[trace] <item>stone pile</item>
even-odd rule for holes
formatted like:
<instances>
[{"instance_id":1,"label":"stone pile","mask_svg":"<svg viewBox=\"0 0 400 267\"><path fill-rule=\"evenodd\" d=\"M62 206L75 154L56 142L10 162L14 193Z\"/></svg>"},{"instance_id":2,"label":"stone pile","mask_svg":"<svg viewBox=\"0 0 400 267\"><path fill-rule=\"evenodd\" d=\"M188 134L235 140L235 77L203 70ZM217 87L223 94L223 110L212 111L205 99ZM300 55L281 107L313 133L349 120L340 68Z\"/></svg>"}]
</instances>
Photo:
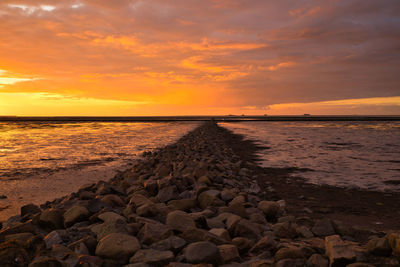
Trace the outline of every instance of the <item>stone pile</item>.
<instances>
[{"instance_id":1,"label":"stone pile","mask_svg":"<svg viewBox=\"0 0 400 267\"><path fill-rule=\"evenodd\" d=\"M315 221L307 217L296 217L286 214L284 201L269 201L267 193L259 187L252 176L253 163L242 161L225 141L233 134L211 122L199 127L182 138L176 143L154 152L148 152L129 169L119 174L110 181L84 186L77 192L38 207L32 204L21 207L21 214L4 222L0 234L0 266L91 266L171 266L180 267L196 265L201 266L288 266L348 266L352 267L373 266L399 266L400 250L400 233L371 233L371 240L365 244L358 243L353 239L354 230L337 221L326 219Z\"/></svg>"}]
</instances>

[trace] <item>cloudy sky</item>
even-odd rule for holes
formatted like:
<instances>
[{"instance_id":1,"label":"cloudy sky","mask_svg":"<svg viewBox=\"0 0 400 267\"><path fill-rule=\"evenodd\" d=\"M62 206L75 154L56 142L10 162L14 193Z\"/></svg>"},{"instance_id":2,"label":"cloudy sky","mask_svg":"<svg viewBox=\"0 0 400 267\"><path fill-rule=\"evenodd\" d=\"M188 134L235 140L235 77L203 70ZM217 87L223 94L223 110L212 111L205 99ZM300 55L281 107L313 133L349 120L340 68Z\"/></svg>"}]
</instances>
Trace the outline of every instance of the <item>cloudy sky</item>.
<instances>
[{"instance_id":1,"label":"cloudy sky","mask_svg":"<svg viewBox=\"0 0 400 267\"><path fill-rule=\"evenodd\" d=\"M281 1L261 0L21 0L0 0L0 115L166 115L219 114L400 114L400 0L287 0Z\"/></svg>"}]
</instances>

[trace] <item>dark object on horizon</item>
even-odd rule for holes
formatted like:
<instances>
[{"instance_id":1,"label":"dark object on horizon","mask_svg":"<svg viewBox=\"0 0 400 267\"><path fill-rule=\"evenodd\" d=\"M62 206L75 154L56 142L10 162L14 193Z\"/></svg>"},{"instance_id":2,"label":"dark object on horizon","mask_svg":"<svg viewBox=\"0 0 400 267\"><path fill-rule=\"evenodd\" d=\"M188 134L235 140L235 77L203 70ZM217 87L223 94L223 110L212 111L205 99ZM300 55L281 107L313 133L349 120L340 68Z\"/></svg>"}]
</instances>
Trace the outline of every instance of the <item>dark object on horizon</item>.
<instances>
[{"instance_id":1,"label":"dark object on horizon","mask_svg":"<svg viewBox=\"0 0 400 267\"><path fill-rule=\"evenodd\" d=\"M302 116L312 116L309 114L305 114Z\"/></svg>"}]
</instances>

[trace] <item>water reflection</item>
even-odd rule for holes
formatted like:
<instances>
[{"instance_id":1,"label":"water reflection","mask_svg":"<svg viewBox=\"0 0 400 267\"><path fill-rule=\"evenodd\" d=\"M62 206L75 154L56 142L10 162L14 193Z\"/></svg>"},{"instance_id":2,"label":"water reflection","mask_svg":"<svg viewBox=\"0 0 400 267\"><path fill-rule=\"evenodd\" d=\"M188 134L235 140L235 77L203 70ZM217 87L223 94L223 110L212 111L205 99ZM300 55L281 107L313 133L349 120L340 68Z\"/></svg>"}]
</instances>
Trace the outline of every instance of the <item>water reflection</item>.
<instances>
[{"instance_id":1,"label":"water reflection","mask_svg":"<svg viewBox=\"0 0 400 267\"><path fill-rule=\"evenodd\" d=\"M270 167L294 167L312 169L312 172L298 173L309 181L316 184L326 184L345 187L353 187L371 190L387 190L400 191L400 185L394 181L400 181L400 149L399 145L400 137L400 122L243 122L239 123L221 123L221 125L230 129L237 133L244 134L248 138L256 140L271 148L263 151L259 154L263 159L263 165Z\"/></svg>"}]
</instances>

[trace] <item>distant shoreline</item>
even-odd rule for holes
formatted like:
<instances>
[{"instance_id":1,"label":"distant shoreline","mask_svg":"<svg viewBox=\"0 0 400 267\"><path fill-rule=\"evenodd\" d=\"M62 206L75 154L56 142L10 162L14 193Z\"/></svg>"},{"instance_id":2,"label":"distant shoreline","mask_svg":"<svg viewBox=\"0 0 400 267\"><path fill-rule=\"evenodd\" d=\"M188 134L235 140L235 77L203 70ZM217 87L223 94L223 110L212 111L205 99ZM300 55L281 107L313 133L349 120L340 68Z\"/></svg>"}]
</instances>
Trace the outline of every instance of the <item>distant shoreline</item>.
<instances>
[{"instance_id":1,"label":"distant shoreline","mask_svg":"<svg viewBox=\"0 0 400 267\"><path fill-rule=\"evenodd\" d=\"M400 115L384 116L375 115L357 116L348 115L344 116L302 115L297 116L108 116L110 117L104 116L48 116L44 117L12 116L0 116L0 122L155 122L200 121L208 121L212 120L219 121L237 122L248 121L400 121Z\"/></svg>"}]
</instances>

